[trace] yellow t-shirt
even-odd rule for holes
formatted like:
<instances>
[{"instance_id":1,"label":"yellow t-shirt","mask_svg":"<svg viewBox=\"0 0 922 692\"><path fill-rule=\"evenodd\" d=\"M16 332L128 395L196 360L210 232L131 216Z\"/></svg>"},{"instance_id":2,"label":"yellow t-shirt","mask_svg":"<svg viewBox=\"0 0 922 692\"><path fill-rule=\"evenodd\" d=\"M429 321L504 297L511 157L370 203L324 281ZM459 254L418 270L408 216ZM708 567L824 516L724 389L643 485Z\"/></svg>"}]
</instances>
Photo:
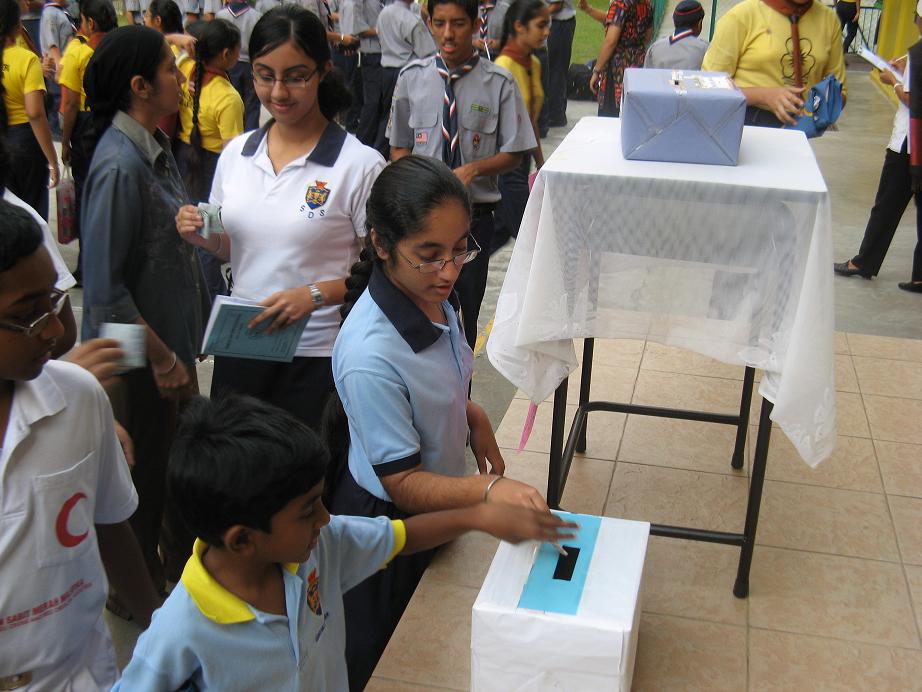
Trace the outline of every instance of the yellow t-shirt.
<instances>
[{"instance_id":1,"label":"yellow t-shirt","mask_svg":"<svg viewBox=\"0 0 922 692\"><path fill-rule=\"evenodd\" d=\"M28 119L25 109L25 94L37 91L46 91L39 57L29 49L18 46L7 47L3 50L2 81L4 89L4 102L6 109L8 125L12 126L27 123Z\"/></svg>"},{"instance_id":2,"label":"yellow t-shirt","mask_svg":"<svg viewBox=\"0 0 922 692\"><path fill-rule=\"evenodd\" d=\"M774 87L794 84L793 59L790 49L791 23L789 19L760 0L744 0L729 11L718 21L715 33L703 61L702 70L727 72L739 87ZM798 25L803 57L803 75L805 88L810 88L831 73L843 84L843 97L847 90L845 66L840 24L834 11L814 0L812 6L800 19Z\"/></svg>"},{"instance_id":3,"label":"yellow t-shirt","mask_svg":"<svg viewBox=\"0 0 922 692\"><path fill-rule=\"evenodd\" d=\"M528 71L519 63L507 55L500 55L494 60L496 64L508 70L513 76L517 82L527 109L531 117L536 120L543 104L545 96L541 83L541 67L539 59L535 56L531 55L531 73L530 78Z\"/></svg>"},{"instance_id":4,"label":"yellow t-shirt","mask_svg":"<svg viewBox=\"0 0 922 692\"><path fill-rule=\"evenodd\" d=\"M198 126L201 139L202 149L219 154L222 150L224 141L234 138L243 132L244 105L240 95L226 77L214 74L206 83L200 95L198 118ZM188 78L183 87L179 113L179 139L189 145L192 123L193 98L188 89ZM194 62L190 61L181 68L183 72L191 74Z\"/></svg>"},{"instance_id":5,"label":"yellow t-shirt","mask_svg":"<svg viewBox=\"0 0 922 692\"><path fill-rule=\"evenodd\" d=\"M90 59L94 53L94 49L76 37L68 43L62 57L60 77L58 81L59 85L66 87L73 92L80 94L80 102L79 106L81 111L87 111L85 103L85 93L83 87L83 79Z\"/></svg>"}]
</instances>

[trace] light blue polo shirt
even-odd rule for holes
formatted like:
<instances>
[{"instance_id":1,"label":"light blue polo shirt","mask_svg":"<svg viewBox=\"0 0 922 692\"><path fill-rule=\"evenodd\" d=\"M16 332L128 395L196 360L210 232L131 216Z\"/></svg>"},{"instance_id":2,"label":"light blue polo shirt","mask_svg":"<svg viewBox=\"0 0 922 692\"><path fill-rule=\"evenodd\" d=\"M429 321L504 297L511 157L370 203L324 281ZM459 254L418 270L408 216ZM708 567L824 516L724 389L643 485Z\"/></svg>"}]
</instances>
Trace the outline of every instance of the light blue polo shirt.
<instances>
[{"instance_id":1,"label":"light blue polo shirt","mask_svg":"<svg viewBox=\"0 0 922 692\"><path fill-rule=\"evenodd\" d=\"M139 692L194 689L227 692L238 690L271 690L275 692L297 692L305 690L349 690L345 658L345 624L341 595L384 566L406 544L403 523L385 519L336 516L321 530L318 545L305 563L288 565L281 569L284 580L287 616L261 612L225 589L205 569L200 558L207 546L198 540L180 581L160 609L155 612L150 626L138 639L132 658L112 691Z\"/></svg>"},{"instance_id":2,"label":"light blue polo shirt","mask_svg":"<svg viewBox=\"0 0 922 692\"><path fill-rule=\"evenodd\" d=\"M433 473L458 477L466 474L466 450L468 435L467 411L468 393L474 357L463 335L457 313L450 301L442 302L448 325L434 324L404 293L393 285L380 267L376 264L367 289L352 308L336 340L333 351L333 373L336 387L348 418L350 437L348 465L353 477L359 486L382 500L392 501L380 482L380 477L418 467Z\"/></svg>"}]
</instances>

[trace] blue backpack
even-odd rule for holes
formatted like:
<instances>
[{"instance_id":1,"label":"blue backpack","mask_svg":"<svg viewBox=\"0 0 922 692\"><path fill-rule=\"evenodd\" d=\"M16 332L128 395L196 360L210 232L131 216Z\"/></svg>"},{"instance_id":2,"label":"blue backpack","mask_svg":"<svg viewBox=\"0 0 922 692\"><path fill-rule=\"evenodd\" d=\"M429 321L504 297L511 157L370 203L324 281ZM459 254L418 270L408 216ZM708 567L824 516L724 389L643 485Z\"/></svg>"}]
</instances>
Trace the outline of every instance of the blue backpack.
<instances>
[{"instance_id":1,"label":"blue backpack","mask_svg":"<svg viewBox=\"0 0 922 692\"><path fill-rule=\"evenodd\" d=\"M788 127L804 132L808 138L820 137L829 126L836 122L843 109L842 84L832 75L828 75L808 91L804 106L804 114L799 117L797 124Z\"/></svg>"}]
</instances>

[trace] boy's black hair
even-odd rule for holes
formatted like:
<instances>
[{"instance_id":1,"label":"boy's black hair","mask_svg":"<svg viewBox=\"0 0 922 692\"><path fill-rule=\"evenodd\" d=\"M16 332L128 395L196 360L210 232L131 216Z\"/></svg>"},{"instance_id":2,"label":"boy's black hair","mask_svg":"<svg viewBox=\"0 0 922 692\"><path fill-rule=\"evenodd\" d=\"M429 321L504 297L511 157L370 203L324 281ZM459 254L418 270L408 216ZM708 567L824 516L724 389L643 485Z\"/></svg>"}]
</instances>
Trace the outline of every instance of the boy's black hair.
<instances>
[{"instance_id":1,"label":"boy's black hair","mask_svg":"<svg viewBox=\"0 0 922 692\"><path fill-rule=\"evenodd\" d=\"M308 492L323 479L329 455L319 437L302 422L283 410L254 398L238 395L228 395L215 401L199 397L189 403L182 417L170 455L167 480L169 493L188 529L208 545L223 546L222 534L233 525L241 525L266 532L270 531L272 517L293 499Z\"/></svg>"},{"instance_id":2,"label":"boy's black hair","mask_svg":"<svg viewBox=\"0 0 922 692\"><path fill-rule=\"evenodd\" d=\"M0 272L5 272L23 259L33 254L43 242L43 235L40 227L33 217L25 210L4 200L0 199Z\"/></svg>"},{"instance_id":3,"label":"boy's black hair","mask_svg":"<svg viewBox=\"0 0 922 692\"><path fill-rule=\"evenodd\" d=\"M476 23L479 11L479 4L478 0L428 0L427 5L427 9L430 19L436 6L444 4L453 4L457 5L463 9L473 23Z\"/></svg>"}]
</instances>

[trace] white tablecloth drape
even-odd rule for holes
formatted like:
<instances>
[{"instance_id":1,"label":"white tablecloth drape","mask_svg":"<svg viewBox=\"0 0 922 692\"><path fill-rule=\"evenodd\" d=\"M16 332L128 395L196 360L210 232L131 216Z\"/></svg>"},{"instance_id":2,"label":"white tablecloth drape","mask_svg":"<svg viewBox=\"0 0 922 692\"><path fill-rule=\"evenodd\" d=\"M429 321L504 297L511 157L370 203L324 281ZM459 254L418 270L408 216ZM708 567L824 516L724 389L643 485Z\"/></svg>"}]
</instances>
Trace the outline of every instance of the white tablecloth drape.
<instances>
[{"instance_id":1,"label":"white tablecloth drape","mask_svg":"<svg viewBox=\"0 0 922 692\"><path fill-rule=\"evenodd\" d=\"M645 339L684 348L725 362L764 369L758 392L774 403L773 417L811 467L830 455L835 443L834 311L830 209L827 189L809 144L800 132L745 127L738 166L723 166L627 161L621 156L618 119L583 118L545 164L532 191L499 299L487 351L493 366L535 402L543 401L578 365L572 339L583 337Z\"/></svg>"}]
</instances>

